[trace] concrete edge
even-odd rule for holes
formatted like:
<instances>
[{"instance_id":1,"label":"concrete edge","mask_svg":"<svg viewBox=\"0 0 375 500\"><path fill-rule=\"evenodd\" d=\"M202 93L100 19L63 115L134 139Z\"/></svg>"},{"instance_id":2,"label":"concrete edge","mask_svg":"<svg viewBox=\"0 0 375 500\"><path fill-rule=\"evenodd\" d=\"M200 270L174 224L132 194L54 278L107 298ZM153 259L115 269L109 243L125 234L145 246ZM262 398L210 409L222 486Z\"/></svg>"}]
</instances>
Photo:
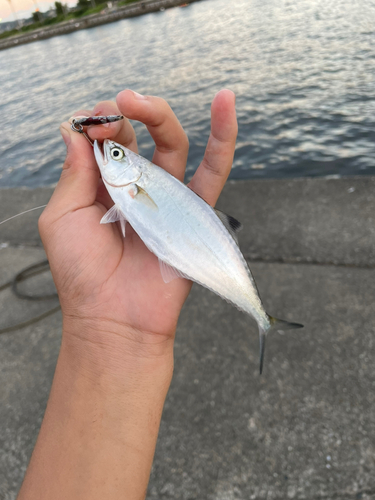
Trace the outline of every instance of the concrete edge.
<instances>
[{"instance_id":1,"label":"concrete edge","mask_svg":"<svg viewBox=\"0 0 375 500\"><path fill-rule=\"evenodd\" d=\"M272 262L297 262L366 267L375 267L375 203L373 194L375 190L375 176L336 179L316 178L304 178L277 180L272 179L260 180L228 181L218 202L219 208L237 218L243 223L244 229L239 236L241 250L248 259ZM21 188L0 189L0 211L2 220L25 210L47 203L53 191L49 186L35 189ZM0 244L16 245L39 246L41 242L37 230L37 221L41 212L36 210L0 226Z\"/></svg>"}]
</instances>

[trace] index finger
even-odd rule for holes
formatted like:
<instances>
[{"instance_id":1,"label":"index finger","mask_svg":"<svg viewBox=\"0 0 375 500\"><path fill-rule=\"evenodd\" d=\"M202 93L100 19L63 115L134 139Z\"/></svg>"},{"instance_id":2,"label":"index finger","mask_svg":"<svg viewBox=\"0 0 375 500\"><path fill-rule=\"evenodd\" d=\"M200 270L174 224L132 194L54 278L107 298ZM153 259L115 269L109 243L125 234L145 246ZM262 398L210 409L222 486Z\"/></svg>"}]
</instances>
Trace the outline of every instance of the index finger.
<instances>
[{"instance_id":1,"label":"index finger","mask_svg":"<svg viewBox=\"0 0 375 500\"><path fill-rule=\"evenodd\" d=\"M163 168L178 179L183 180L184 176L189 146L188 139L183 129L176 116L166 101L158 97L150 96L143 96L130 90L124 90L118 94L116 101L119 109L127 118L136 120L145 124L154 141L156 146L152 162Z\"/></svg>"},{"instance_id":2,"label":"index finger","mask_svg":"<svg viewBox=\"0 0 375 500\"><path fill-rule=\"evenodd\" d=\"M132 126L126 117L122 120L113 122L102 125L94 125L88 127L88 134L92 140L102 141L105 139L110 139L120 144L137 153L138 152L136 136ZM112 115L117 115L122 114L114 101L102 101L95 106L93 112L94 116L103 115L103 116Z\"/></svg>"}]
</instances>

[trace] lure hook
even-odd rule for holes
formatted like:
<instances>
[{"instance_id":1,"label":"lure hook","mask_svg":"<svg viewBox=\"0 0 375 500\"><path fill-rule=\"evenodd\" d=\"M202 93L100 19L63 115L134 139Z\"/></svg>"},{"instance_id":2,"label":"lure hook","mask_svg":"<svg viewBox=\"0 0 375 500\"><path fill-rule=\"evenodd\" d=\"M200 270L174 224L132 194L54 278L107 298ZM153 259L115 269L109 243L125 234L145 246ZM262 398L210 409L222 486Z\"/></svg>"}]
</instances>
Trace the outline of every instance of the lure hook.
<instances>
[{"instance_id":1,"label":"lure hook","mask_svg":"<svg viewBox=\"0 0 375 500\"><path fill-rule=\"evenodd\" d=\"M76 132L83 134L93 148L93 143L86 133L83 128L84 126L99 125L113 122L118 121L124 119L124 116L120 115L110 115L106 116L94 116L90 117L82 116L71 118L71 129Z\"/></svg>"}]
</instances>

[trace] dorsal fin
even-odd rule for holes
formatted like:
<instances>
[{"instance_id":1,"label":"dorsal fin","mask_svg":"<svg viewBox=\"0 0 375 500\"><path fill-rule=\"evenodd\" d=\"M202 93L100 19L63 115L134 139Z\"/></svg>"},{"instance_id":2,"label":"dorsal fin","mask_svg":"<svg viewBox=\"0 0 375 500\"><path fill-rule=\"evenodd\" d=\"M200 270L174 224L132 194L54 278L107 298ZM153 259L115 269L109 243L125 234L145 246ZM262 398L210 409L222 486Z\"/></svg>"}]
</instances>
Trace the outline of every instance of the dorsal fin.
<instances>
[{"instance_id":1,"label":"dorsal fin","mask_svg":"<svg viewBox=\"0 0 375 500\"><path fill-rule=\"evenodd\" d=\"M223 224L236 242L238 245L238 241L237 234L241 229L242 231L243 226L238 220L231 216L215 208L213 209Z\"/></svg>"}]
</instances>

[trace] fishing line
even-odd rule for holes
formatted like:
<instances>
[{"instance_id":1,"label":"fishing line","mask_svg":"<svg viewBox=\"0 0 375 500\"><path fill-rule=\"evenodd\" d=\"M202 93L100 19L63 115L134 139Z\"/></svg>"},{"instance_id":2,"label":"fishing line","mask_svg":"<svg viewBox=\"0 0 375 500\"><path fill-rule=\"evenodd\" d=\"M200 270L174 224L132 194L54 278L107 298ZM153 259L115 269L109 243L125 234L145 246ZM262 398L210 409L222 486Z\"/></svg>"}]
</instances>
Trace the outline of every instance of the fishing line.
<instances>
[{"instance_id":1,"label":"fishing line","mask_svg":"<svg viewBox=\"0 0 375 500\"><path fill-rule=\"evenodd\" d=\"M56 293L43 295L29 295L22 292L18 289L18 283L40 273L44 272L49 265L48 261L44 259L44 261L31 265L17 273L12 280L0 286L0 291L4 290L9 287L11 287L13 294L18 298L26 300L42 300L55 299L59 296ZM35 323L51 315L60 309L60 305L59 305L41 314L23 322L0 329L0 334L6 333L18 330ZM9 221L17 217L39 209L45 208L48 205L42 205L27 210L12 216L0 222L0 225Z\"/></svg>"},{"instance_id":2,"label":"fishing line","mask_svg":"<svg viewBox=\"0 0 375 500\"><path fill-rule=\"evenodd\" d=\"M17 298L29 300L34 301L40 301L50 299L58 298L58 294L56 293L33 295L27 294L19 290L17 285L18 283L26 280L31 277L41 273L50 268L48 260L44 260L40 262L32 265L26 268L21 271L13 278L11 286L12 286L12 291Z\"/></svg>"},{"instance_id":3,"label":"fishing line","mask_svg":"<svg viewBox=\"0 0 375 500\"><path fill-rule=\"evenodd\" d=\"M9 287L11 287L12 291L16 297L26 300L38 301L58 298L57 293L41 295L29 295L18 290L17 285L18 283L43 272L50 267L47 259L36 264L29 266L18 273L8 282L0 286L0 291L4 290ZM28 320L0 329L0 334L6 333L18 330L35 323L51 315L60 310L61 306L59 305L43 313Z\"/></svg>"},{"instance_id":4,"label":"fishing line","mask_svg":"<svg viewBox=\"0 0 375 500\"><path fill-rule=\"evenodd\" d=\"M17 217L38 209L44 208L47 206L46 204L44 205L32 208L12 216L0 222L0 225L13 219Z\"/></svg>"}]
</instances>

